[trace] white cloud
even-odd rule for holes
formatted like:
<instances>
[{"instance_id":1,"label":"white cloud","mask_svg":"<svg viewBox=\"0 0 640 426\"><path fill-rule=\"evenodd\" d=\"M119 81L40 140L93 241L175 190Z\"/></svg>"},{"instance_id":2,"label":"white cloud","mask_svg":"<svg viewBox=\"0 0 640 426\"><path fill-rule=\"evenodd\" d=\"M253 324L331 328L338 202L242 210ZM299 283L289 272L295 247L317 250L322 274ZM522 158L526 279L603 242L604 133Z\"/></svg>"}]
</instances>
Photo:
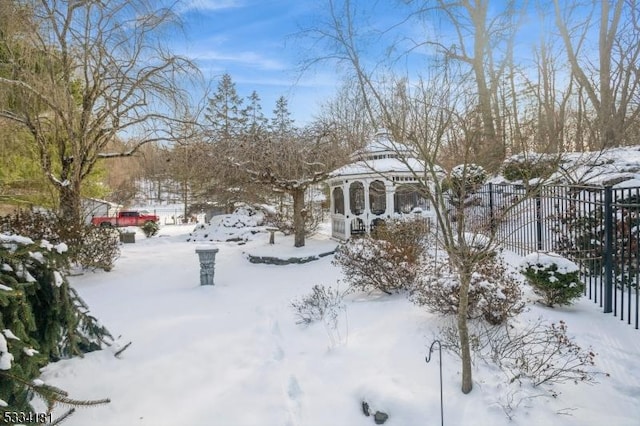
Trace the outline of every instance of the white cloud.
<instances>
[{"instance_id":1,"label":"white cloud","mask_svg":"<svg viewBox=\"0 0 640 426\"><path fill-rule=\"evenodd\" d=\"M243 65L264 70L275 71L285 70L287 67L284 63L276 59L264 56L256 52L249 51L230 53L226 53L210 50L199 53L193 53L189 54L198 62L207 61L233 63L237 65Z\"/></svg>"},{"instance_id":2,"label":"white cloud","mask_svg":"<svg viewBox=\"0 0 640 426\"><path fill-rule=\"evenodd\" d=\"M183 13L190 11L215 11L227 9L236 8L244 6L244 2L241 0L188 0L181 6L180 12Z\"/></svg>"}]
</instances>

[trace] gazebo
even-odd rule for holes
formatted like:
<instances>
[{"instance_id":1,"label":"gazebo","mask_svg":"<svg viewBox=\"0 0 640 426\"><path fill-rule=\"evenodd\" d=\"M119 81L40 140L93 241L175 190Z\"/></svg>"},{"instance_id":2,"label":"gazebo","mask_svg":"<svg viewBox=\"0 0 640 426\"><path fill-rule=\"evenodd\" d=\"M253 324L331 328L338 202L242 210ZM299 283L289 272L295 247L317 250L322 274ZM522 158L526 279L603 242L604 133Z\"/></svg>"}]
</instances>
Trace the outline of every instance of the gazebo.
<instances>
[{"instance_id":1,"label":"gazebo","mask_svg":"<svg viewBox=\"0 0 640 426\"><path fill-rule=\"evenodd\" d=\"M353 235L368 233L376 226L391 218L402 217L422 217L430 219L432 212L430 203L421 195L417 185L424 175L425 165L415 157L414 152L406 146L392 140L387 130L378 131L363 149L357 151L351 155L351 163L332 172L328 180L331 197L332 237L345 241Z\"/></svg>"}]
</instances>

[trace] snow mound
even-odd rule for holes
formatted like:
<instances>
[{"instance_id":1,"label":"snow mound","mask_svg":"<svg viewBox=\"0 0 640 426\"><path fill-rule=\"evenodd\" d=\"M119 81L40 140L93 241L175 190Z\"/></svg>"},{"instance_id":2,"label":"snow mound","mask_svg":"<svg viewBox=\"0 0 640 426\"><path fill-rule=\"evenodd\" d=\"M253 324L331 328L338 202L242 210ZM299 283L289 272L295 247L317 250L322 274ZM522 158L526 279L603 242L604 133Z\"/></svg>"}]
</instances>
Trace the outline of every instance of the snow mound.
<instances>
[{"instance_id":1,"label":"snow mound","mask_svg":"<svg viewBox=\"0 0 640 426\"><path fill-rule=\"evenodd\" d=\"M241 241L245 242L253 239L256 234L266 231L264 225L265 217L264 213L249 206L240 206L231 214L214 216L209 224L198 224L187 240L188 241L200 242L205 241Z\"/></svg>"},{"instance_id":2,"label":"snow mound","mask_svg":"<svg viewBox=\"0 0 640 426\"><path fill-rule=\"evenodd\" d=\"M540 252L529 253L524 259L523 264L524 268L530 267L536 269L547 269L554 264L557 265L557 272L564 274L580 271L578 265L571 261L556 253L550 252L546 253Z\"/></svg>"}]
</instances>

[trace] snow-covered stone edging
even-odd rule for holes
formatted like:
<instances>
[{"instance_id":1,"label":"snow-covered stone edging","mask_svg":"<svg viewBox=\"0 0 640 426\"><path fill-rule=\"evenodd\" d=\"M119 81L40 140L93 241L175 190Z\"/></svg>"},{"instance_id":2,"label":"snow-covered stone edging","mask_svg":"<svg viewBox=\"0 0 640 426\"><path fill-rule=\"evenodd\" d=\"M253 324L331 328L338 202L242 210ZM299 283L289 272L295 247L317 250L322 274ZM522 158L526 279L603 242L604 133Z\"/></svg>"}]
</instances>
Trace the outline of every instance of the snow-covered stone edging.
<instances>
[{"instance_id":1,"label":"snow-covered stone edging","mask_svg":"<svg viewBox=\"0 0 640 426\"><path fill-rule=\"evenodd\" d=\"M300 257L291 257L283 258L271 256L254 256L249 254L247 255L250 262L256 264L288 265L289 264L302 264L318 260L323 257L331 255L335 253L335 250L332 251L321 253L317 255L306 256Z\"/></svg>"}]
</instances>

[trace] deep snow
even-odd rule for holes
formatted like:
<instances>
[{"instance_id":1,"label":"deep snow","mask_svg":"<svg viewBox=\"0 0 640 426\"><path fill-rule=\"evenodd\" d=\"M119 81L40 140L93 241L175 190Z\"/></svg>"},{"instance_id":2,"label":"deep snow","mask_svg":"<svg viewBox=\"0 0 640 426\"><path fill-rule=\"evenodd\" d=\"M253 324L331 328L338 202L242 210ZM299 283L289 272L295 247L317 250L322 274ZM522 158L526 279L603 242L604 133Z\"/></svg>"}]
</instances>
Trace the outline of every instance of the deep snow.
<instances>
[{"instance_id":1,"label":"deep snow","mask_svg":"<svg viewBox=\"0 0 640 426\"><path fill-rule=\"evenodd\" d=\"M440 425L439 357L436 352L428 365L424 359L442 320L400 296L351 294L346 297L347 311L340 324L344 333L343 343L332 347L323 324L298 326L289 302L309 293L314 284L337 285L342 273L331 264L332 255L303 265L274 266L248 263L245 252L267 246L268 234L258 234L244 245L219 242L214 286L199 287L199 267L194 243L186 241L192 226L162 226L159 236L147 239L139 233L134 244L122 245L122 254L112 272L87 273L70 279L96 316L116 336L121 336L116 347L48 365L40 378L67 391L72 399L111 398L110 405L79 409L65 424L70 426L103 425L218 425L361 426L374 424L373 418L362 415L361 403L364 398L374 410L388 412L388 426ZM596 369L611 374L598 376L599 385L567 384L556 386L557 399L537 389L506 384L504 375L496 367L477 360L474 369L474 390L466 396L460 392L460 361L455 355L443 351L444 425L638 425L640 421L640 332L601 310L585 298L571 307L551 309L530 303L522 319L564 320L576 342L597 352ZM294 251L290 237L276 236L276 245L285 257ZM133 344L117 358L113 354L130 340ZM504 407L514 406L513 421L506 417ZM522 259L512 254L507 259L515 265Z\"/></svg>"}]
</instances>

